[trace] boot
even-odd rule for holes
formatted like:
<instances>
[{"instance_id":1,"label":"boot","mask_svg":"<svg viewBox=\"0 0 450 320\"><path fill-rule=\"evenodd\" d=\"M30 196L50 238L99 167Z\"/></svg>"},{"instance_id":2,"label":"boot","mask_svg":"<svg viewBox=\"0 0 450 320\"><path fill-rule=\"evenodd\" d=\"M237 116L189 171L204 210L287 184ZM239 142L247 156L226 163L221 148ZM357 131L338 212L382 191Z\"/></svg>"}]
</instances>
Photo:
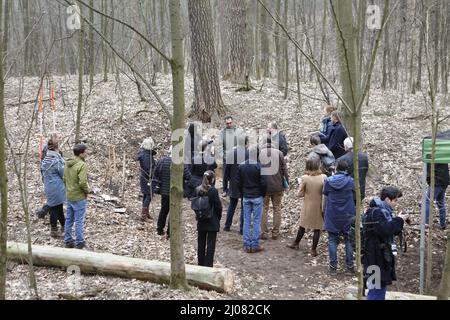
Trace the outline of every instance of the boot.
<instances>
[{"instance_id":1,"label":"boot","mask_svg":"<svg viewBox=\"0 0 450 320\"><path fill-rule=\"evenodd\" d=\"M56 227L51 227L51 232L50 234L52 238L59 238L60 234L58 232L58 228Z\"/></svg>"},{"instance_id":2,"label":"boot","mask_svg":"<svg viewBox=\"0 0 450 320\"><path fill-rule=\"evenodd\" d=\"M149 213L149 209L147 208L142 208L141 219L142 221L147 222L148 220L152 220L152 219Z\"/></svg>"},{"instance_id":3,"label":"boot","mask_svg":"<svg viewBox=\"0 0 450 320\"><path fill-rule=\"evenodd\" d=\"M299 250L299 242L295 241L291 242L293 243L287 245L287 247L295 250Z\"/></svg>"},{"instance_id":4,"label":"boot","mask_svg":"<svg viewBox=\"0 0 450 320\"><path fill-rule=\"evenodd\" d=\"M315 248L311 249L311 256L313 257L317 257L318 255L318 254Z\"/></svg>"}]
</instances>

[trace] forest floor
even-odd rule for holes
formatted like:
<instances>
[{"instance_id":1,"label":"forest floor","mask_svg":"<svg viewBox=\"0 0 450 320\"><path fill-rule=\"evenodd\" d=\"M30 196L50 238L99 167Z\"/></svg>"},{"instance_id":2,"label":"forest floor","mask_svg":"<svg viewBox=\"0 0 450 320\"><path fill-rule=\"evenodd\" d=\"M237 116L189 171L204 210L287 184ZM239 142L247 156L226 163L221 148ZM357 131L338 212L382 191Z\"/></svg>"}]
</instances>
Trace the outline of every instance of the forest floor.
<instances>
[{"instance_id":1,"label":"forest floor","mask_svg":"<svg viewBox=\"0 0 450 320\"><path fill-rule=\"evenodd\" d=\"M170 290L167 285L95 275L82 275L80 290L73 290L64 269L35 267L39 296L44 299L320 299L343 299L348 287L356 285L356 277L345 275L341 269L336 277L327 274L327 238L323 235L318 248L319 256L314 258L309 255L311 235L305 237L298 252L285 247L296 234L302 203L296 191L299 186L292 184L290 192L283 198L283 219L280 239L264 241L265 252L248 255L242 251L242 238L238 232L239 207L230 233L219 232L214 265L232 269L235 275L235 287L231 294L222 294L195 289L188 292ZM110 185L122 186L122 160L125 155L125 193L121 201L127 210L125 214L113 213L111 205L89 199L85 232L87 244L90 250L146 259L170 261L169 241L157 235L153 222L144 225L138 220L140 209L138 165L133 159L143 138L152 135L158 146L158 159L171 143L168 121L153 98L148 96L148 102L141 102L134 84L124 77L122 81L125 98L123 122L119 122L121 105L115 81L98 82L87 99L82 121L82 132L89 146L89 178L91 186L107 194L112 193ZM398 280L390 290L417 293L419 285L419 227L421 191L418 182L421 172L421 141L430 131L429 110L426 106L422 92L415 95L373 89L369 106L363 108L363 150L371 157L365 204L385 185L397 185L403 190L402 207L411 213L412 225L407 227L408 252L399 254L397 264ZM323 102L312 98L322 98L314 83L302 83L303 107L299 110L294 92L285 100L274 84L267 80L253 83L256 89L249 92L236 92L237 87L227 82L222 82L223 99L238 125L246 129L265 129L269 121L276 120L290 142L289 171L291 177L300 177L304 170L304 160L309 148L309 133L317 131L322 116ZM27 177L28 199L32 220L31 236L33 244L63 246L62 240L50 238L48 219L38 219L33 212L45 202L40 175L38 158L39 130L34 104L17 106L20 79L10 79L6 85L7 127L13 151L9 153L9 192L10 206L8 227L9 241L26 242L26 230L17 177L13 173L12 156L23 157L28 167ZM56 87L57 129L66 139L72 137L77 101L77 77L53 78ZM30 299L26 266L10 262L7 283L7 299ZM196 225L193 213L186 200L183 205L185 261L189 264L196 264ZM445 232L436 230L434 236L432 289L435 293L439 285L446 245ZM155 88L167 105L171 105L171 77L161 75ZM26 78L23 87L23 101L35 99L40 84L37 78ZM191 105L193 93L192 79L186 79L186 107ZM108 146L116 146L116 168L108 162ZM52 116L47 102L44 121L48 133L52 126ZM152 203L151 215L157 217L161 201L156 197ZM31 129L30 150L24 158L27 127ZM70 155L70 140L62 149L66 158ZM343 266L344 251L341 244L339 250L340 266ZM442 131L450 128L448 121L440 126ZM445 116L449 110L442 110ZM225 219L225 205L222 223Z\"/></svg>"}]
</instances>

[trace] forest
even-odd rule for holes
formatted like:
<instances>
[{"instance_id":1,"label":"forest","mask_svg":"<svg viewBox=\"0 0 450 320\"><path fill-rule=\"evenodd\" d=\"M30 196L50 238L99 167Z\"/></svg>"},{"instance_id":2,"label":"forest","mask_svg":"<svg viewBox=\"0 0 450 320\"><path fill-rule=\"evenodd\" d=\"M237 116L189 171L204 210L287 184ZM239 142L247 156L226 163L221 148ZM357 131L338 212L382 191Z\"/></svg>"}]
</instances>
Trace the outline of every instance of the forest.
<instances>
[{"instance_id":1,"label":"forest","mask_svg":"<svg viewBox=\"0 0 450 320\"><path fill-rule=\"evenodd\" d=\"M450 240L446 212L450 156L449 72L450 68L450 1L428 0L61 0L0 0L0 289L0 300L414 300L447 300L450 295ZM264 168L272 167L276 157L276 173L264 174Z\"/></svg>"}]
</instances>

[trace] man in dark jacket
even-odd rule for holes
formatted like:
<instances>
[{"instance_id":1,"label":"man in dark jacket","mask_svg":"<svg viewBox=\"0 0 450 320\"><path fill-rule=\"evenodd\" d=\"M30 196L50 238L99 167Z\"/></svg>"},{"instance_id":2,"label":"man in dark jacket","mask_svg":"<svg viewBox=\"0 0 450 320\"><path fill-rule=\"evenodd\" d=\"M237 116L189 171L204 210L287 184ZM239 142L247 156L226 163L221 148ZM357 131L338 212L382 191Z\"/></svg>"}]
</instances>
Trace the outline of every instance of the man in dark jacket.
<instances>
[{"instance_id":1,"label":"man in dark jacket","mask_svg":"<svg viewBox=\"0 0 450 320\"><path fill-rule=\"evenodd\" d=\"M393 217L393 211L397 204L398 200L402 195L401 191L397 188L393 187L387 187L382 189L380 197L371 201L370 206L364 217L363 226L363 234L362 245L364 250L362 252L362 261L364 269L364 273L365 283L369 289L367 299L370 300L385 300L387 286L392 284L396 279L395 268L395 258L392 252L393 237L402 231L404 223L408 219L408 215L399 214L397 217Z\"/></svg>"},{"instance_id":2,"label":"man in dark jacket","mask_svg":"<svg viewBox=\"0 0 450 320\"><path fill-rule=\"evenodd\" d=\"M262 229L261 240L267 240L269 235L268 220L268 215L270 207L270 202L272 202L273 210L273 219L272 240L278 240L282 217L281 212L281 205L284 192L288 190L288 184L289 178L286 163L282 152L274 147L271 143L271 139L269 138L265 147L261 149L260 158L263 174L266 178L267 187L266 190L266 195L264 199L264 206L261 229Z\"/></svg>"},{"instance_id":3,"label":"man in dark jacket","mask_svg":"<svg viewBox=\"0 0 450 320\"><path fill-rule=\"evenodd\" d=\"M261 220L263 208L263 199L266 193L266 180L261 171L261 165L258 160L258 151L256 147L249 151L249 159L239 165L237 180L237 184L242 195L243 195L244 215L244 223L243 227L244 239L244 250L248 253L253 253L263 251L263 247L259 245L260 239ZM250 230L252 222L253 219L253 232Z\"/></svg>"},{"instance_id":4,"label":"man in dark jacket","mask_svg":"<svg viewBox=\"0 0 450 320\"><path fill-rule=\"evenodd\" d=\"M137 156L137 161L139 161L140 167L140 184L141 192L143 195L143 202L142 207L141 220L145 222L151 219L153 219L150 215L149 210L149 206L153 196L152 183L153 174L156 164L154 157L157 153L153 150L154 146L153 138L146 138L143 142Z\"/></svg>"},{"instance_id":5,"label":"man in dark jacket","mask_svg":"<svg viewBox=\"0 0 450 320\"><path fill-rule=\"evenodd\" d=\"M268 124L267 131L268 134L273 146L281 151L285 158L287 155L289 150L287 141L285 136L284 133L278 130L278 126L276 122L271 122Z\"/></svg>"},{"instance_id":6,"label":"man in dark jacket","mask_svg":"<svg viewBox=\"0 0 450 320\"><path fill-rule=\"evenodd\" d=\"M435 163L435 181L434 198L439 210L440 226L441 230L445 230L447 226L446 221L446 215L445 196L447 188L450 183L449 170L449 164L441 164ZM427 164L427 182L429 186L428 191L426 203L426 224L429 225L430 198L431 190L430 184L431 176L431 164Z\"/></svg>"},{"instance_id":7,"label":"man in dark jacket","mask_svg":"<svg viewBox=\"0 0 450 320\"><path fill-rule=\"evenodd\" d=\"M171 168L172 160L171 156L166 156L159 160L157 164L155 170L155 178L160 181L161 207L158 219L157 226L157 231L158 235L163 235L166 223L170 208L170 186ZM191 175L189 171L187 166L185 165L184 169L184 173L183 177L184 181L191 181ZM170 234L170 229L168 225L167 234L168 238Z\"/></svg>"},{"instance_id":8,"label":"man in dark jacket","mask_svg":"<svg viewBox=\"0 0 450 320\"><path fill-rule=\"evenodd\" d=\"M188 185L188 198L196 197L196 188L201 185L203 178L205 172L209 170L214 172L217 167L214 156L212 155L211 150L212 145L209 140L204 140L200 142L201 148L201 152L198 152L193 158L192 164L187 165L191 175L191 179Z\"/></svg>"},{"instance_id":9,"label":"man in dark jacket","mask_svg":"<svg viewBox=\"0 0 450 320\"><path fill-rule=\"evenodd\" d=\"M365 192L366 178L369 167L369 162L368 155L362 152L358 152L359 176L359 182L361 194L361 200L365 199ZM345 160L349 165L347 173L354 179L354 165L353 138L349 137L345 139L344 144L346 154L339 158L338 160Z\"/></svg>"},{"instance_id":10,"label":"man in dark jacket","mask_svg":"<svg viewBox=\"0 0 450 320\"><path fill-rule=\"evenodd\" d=\"M323 144L324 142L333 154L336 160L345 154L344 141L348 136L347 132L341 122L341 115L339 111L334 111L331 115L333 126L329 136L327 136L322 139Z\"/></svg>"},{"instance_id":11,"label":"man in dark jacket","mask_svg":"<svg viewBox=\"0 0 450 320\"><path fill-rule=\"evenodd\" d=\"M337 249L341 233L344 237L346 257L346 265L348 273L354 273L353 252L351 241L349 234L352 220L356 214L354 187L354 180L347 174L348 164L344 161L338 161L336 169L336 174L328 178L325 182L323 193L326 197L325 203L324 230L328 232L328 236L329 240L328 244L329 252L329 270L331 274L337 274Z\"/></svg>"},{"instance_id":12,"label":"man in dark jacket","mask_svg":"<svg viewBox=\"0 0 450 320\"><path fill-rule=\"evenodd\" d=\"M242 135L238 137L238 143L237 147L227 153L227 159L226 164L224 168L224 178L226 189L225 187L224 191L230 198L230 202L228 207L226 220L224 228L224 231L230 231L233 220L234 214L240 198L241 200L240 231L241 234L243 234L243 218L244 220L242 195L237 184L238 179L238 175L239 165L244 162L248 159L248 152L247 148L248 138Z\"/></svg>"}]
</instances>

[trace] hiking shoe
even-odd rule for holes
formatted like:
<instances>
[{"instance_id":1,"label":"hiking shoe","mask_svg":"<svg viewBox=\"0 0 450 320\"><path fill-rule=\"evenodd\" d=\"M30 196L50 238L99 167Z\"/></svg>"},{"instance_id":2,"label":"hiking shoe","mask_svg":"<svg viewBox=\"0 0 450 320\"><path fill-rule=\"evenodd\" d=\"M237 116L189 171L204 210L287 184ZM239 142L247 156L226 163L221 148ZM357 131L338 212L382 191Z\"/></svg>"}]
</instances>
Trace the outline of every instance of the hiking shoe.
<instances>
[{"instance_id":1,"label":"hiking shoe","mask_svg":"<svg viewBox=\"0 0 450 320\"><path fill-rule=\"evenodd\" d=\"M315 250L317 249L311 249L311 252L310 253L312 257L317 257L318 255L317 251Z\"/></svg>"},{"instance_id":2,"label":"hiking shoe","mask_svg":"<svg viewBox=\"0 0 450 320\"><path fill-rule=\"evenodd\" d=\"M53 238L59 238L60 234L58 231L58 228L51 228L50 236Z\"/></svg>"},{"instance_id":3,"label":"hiking shoe","mask_svg":"<svg viewBox=\"0 0 450 320\"><path fill-rule=\"evenodd\" d=\"M337 269L332 267L329 267L329 274L332 275L337 275Z\"/></svg>"},{"instance_id":4,"label":"hiking shoe","mask_svg":"<svg viewBox=\"0 0 450 320\"><path fill-rule=\"evenodd\" d=\"M75 243L73 242L68 242L66 243L65 244L65 248L74 248L75 247Z\"/></svg>"},{"instance_id":5,"label":"hiking shoe","mask_svg":"<svg viewBox=\"0 0 450 320\"><path fill-rule=\"evenodd\" d=\"M162 229L157 229L157 234L161 236L164 235L164 230Z\"/></svg>"},{"instance_id":6,"label":"hiking shoe","mask_svg":"<svg viewBox=\"0 0 450 320\"><path fill-rule=\"evenodd\" d=\"M293 243L287 245L287 247L295 250L299 250L299 244L294 241Z\"/></svg>"},{"instance_id":7,"label":"hiking shoe","mask_svg":"<svg viewBox=\"0 0 450 320\"><path fill-rule=\"evenodd\" d=\"M224 227L223 231L228 232L230 232L230 227Z\"/></svg>"},{"instance_id":8,"label":"hiking shoe","mask_svg":"<svg viewBox=\"0 0 450 320\"><path fill-rule=\"evenodd\" d=\"M257 253L263 251L264 251L264 247L260 246L259 246L255 248L252 248L253 253Z\"/></svg>"},{"instance_id":9,"label":"hiking shoe","mask_svg":"<svg viewBox=\"0 0 450 320\"><path fill-rule=\"evenodd\" d=\"M346 270L346 274L349 275L353 275L355 274L355 270L354 267L347 267Z\"/></svg>"},{"instance_id":10,"label":"hiking shoe","mask_svg":"<svg viewBox=\"0 0 450 320\"><path fill-rule=\"evenodd\" d=\"M243 250L244 252L249 253L253 253L253 249L251 248L244 247Z\"/></svg>"},{"instance_id":11,"label":"hiking shoe","mask_svg":"<svg viewBox=\"0 0 450 320\"><path fill-rule=\"evenodd\" d=\"M42 209L37 210L36 213L37 217L41 219L44 219L47 213L46 211L41 208Z\"/></svg>"},{"instance_id":12,"label":"hiking shoe","mask_svg":"<svg viewBox=\"0 0 450 320\"><path fill-rule=\"evenodd\" d=\"M86 247L85 243L80 243L82 244L78 244L74 247L76 247L76 249L80 249L81 250L86 248Z\"/></svg>"}]
</instances>

